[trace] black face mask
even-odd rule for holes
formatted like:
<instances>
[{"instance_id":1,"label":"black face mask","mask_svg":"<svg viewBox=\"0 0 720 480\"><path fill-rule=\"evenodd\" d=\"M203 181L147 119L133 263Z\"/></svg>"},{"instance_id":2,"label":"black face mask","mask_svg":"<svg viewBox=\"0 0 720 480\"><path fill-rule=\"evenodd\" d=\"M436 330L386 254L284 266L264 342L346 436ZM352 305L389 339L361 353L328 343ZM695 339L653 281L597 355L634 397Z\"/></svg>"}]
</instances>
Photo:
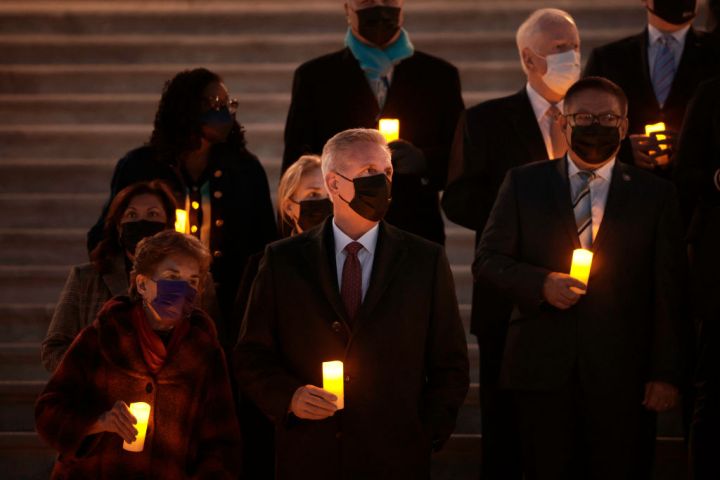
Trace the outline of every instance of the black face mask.
<instances>
[{"instance_id":1,"label":"black face mask","mask_svg":"<svg viewBox=\"0 0 720 480\"><path fill-rule=\"evenodd\" d=\"M327 198L323 199L313 200L304 200L300 202L294 202L300 205L300 213L297 222L298 226L304 231L308 230L320 224L329 216L333 213L333 207L332 202Z\"/></svg>"},{"instance_id":2,"label":"black face mask","mask_svg":"<svg viewBox=\"0 0 720 480\"><path fill-rule=\"evenodd\" d=\"M696 0L655 0L653 8L647 7L648 10L663 20L674 25L681 25L693 19L696 15Z\"/></svg>"},{"instance_id":3,"label":"black face mask","mask_svg":"<svg viewBox=\"0 0 720 480\"><path fill-rule=\"evenodd\" d=\"M230 113L229 109L226 105L218 110L211 109L202 114L200 121L204 128L204 137L211 143L219 143L226 140L233 126L235 119L234 114Z\"/></svg>"},{"instance_id":4,"label":"black face mask","mask_svg":"<svg viewBox=\"0 0 720 480\"><path fill-rule=\"evenodd\" d=\"M154 235L166 229L166 224L162 222L142 220L123 223L121 226L122 230L120 237L120 243L123 248L134 255L138 243L143 239Z\"/></svg>"},{"instance_id":5,"label":"black face mask","mask_svg":"<svg viewBox=\"0 0 720 480\"><path fill-rule=\"evenodd\" d=\"M588 126L576 126L572 128L571 141L571 149L576 154L584 161L590 164L601 164L613 156L619 147L621 139L618 127L609 127L596 124Z\"/></svg>"},{"instance_id":6,"label":"black face mask","mask_svg":"<svg viewBox=\"0 0 720 480\"><path fill-rule=\"evenodd\" d=\"M379 221L384 217L389 207L391 200L391 183L385 174L380 174L364 177L359 177L350 179L336 172L343 179L353 182L355 191L353 199L349 202L341 197L357 214L370 221Z\"/></svg>"},{"instance_id":7,"label":"black face mask","mask_svg":"<svg viewBox=\"0 0 720 480\"><path fill-rule=\"evenodd\" d=\"M384 46L399 31L399 20L401 9L396 7L376 6L355 11L359 22L358 30L361 36L378 47Z\"/></svg>"}]
</instances>

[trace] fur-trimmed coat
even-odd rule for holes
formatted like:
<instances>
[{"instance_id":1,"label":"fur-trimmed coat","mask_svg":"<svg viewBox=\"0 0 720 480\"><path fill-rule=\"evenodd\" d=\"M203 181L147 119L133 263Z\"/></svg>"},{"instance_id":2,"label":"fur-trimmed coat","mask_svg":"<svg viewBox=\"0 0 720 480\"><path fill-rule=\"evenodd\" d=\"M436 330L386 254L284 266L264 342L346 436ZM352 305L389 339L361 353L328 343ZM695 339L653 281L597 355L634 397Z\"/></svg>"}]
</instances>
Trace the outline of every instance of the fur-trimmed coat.
<instances>
[{"instance_id":1,"label":"fur-trimmed coat","mask_svg":"<svg viewBox=\"0 0 720 480\"><path fill-rule=\"evenodd\" d=\"M131 320L132 302L126 297L115 297L104 306L96 321L79 334L36 402L36 428L40 436L60 453L52 474L52 479L121 479L140 478L157 479L210 478L215 479L236 478L239 470L240 437L224 355L211 320L198 309L190 317L190 331L157 374L153 375L145 364ZM88 436L84 434L101 414L111 409L117 399L128 403L142 401L149 403L152 408L143 453L133 453L122 450L122 437L112 432Z\"/></svg>"}]
</instances>

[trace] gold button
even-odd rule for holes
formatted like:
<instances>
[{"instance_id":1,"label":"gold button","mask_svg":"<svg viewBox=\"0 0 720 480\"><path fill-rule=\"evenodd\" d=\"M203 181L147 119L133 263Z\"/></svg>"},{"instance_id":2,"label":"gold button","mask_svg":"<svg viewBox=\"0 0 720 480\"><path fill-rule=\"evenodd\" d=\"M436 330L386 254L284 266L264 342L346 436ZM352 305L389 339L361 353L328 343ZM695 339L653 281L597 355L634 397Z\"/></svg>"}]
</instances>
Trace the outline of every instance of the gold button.
<instances>
[{"instance_id":1,"label":"gold button","mask_svg":"<svg viewBox=\"0 0 720 480\"><path fill-rule=\"evenodd\" d=\"M223 194L221 191L215 191L214 194L213 194L216 199L218 199L222 198Z\"/></svg>"},{"instance_id":2,"label":"gold button","mask_svg":"<svg viewBox=\"0 0 720 480\"><path fill-rule=\"evenodd\" d=\"M200 205L199 202L195 201L194 200L191 204L192 208L196 210L199 209Z\"/></svg>"},{"instance_id":3,"label":"gold button","mask_svg":"<svg viewBox=\"0 0 720 480\"><path fill-rule=\"evenodd\" d=\"M199 228L195 225L192 225L191 227L191 231L192 233L196 233L198 229Z\"/></svg>"},{"instance_id":4,"label":"gold button","mask_svg":"<svg viewBox=\"0 0 720 480\"><path fill-rule=\"evenodd\" d=\"M214 172L214 176L217 178L219 178L221 177L223 172L221 170L217 170Z\"/></svg>"},{"instance_id":5,"label":"gold button","mask_svg":"<svg viewBox=\"0 0 720 480\"><path fill-rule=\"evenodd\" d=\"M216 258L218 258L222 256L222 252L218 250L217 250L213 252L213 256Z\"/></svg>"},{"instance_id":6,"label":"gold button","mask_svg":"<svg viewBox=\"0 0 720 480\"><path fill-rule=\"evenodd\" d=\"M216 219L215 225L218 227L222 227L224 224L224 220L220 219L218 219L217 221Z\"/></svg>"}]
</instances>

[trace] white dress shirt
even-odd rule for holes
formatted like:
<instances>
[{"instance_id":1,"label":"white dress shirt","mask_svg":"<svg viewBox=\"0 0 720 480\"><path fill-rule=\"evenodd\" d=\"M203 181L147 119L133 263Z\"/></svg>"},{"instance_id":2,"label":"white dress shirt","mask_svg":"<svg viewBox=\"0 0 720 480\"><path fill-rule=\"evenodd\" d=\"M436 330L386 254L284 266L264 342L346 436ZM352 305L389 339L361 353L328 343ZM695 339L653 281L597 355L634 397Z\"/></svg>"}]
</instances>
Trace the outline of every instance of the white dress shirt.
<instances>
[{"instance_id":1,"label":"white dress shirt","mask_svg":"<svg viewBox=\"0 0 720 480\"><path fill-rule=\"evenodd\" d=\"M362 301L368 289L371 275L375 251L377 243L379 228L379 224L377 224L356 241L363 245L363 248L359 250L357 255L361 266L362 274ZM337 276L340 290L342 286L342 274L347 252L344 250L347 245L355 241L344 233L337 225L333 218L333 227Z\"/></svg>"},{"instance_id":2,"label":"white dress shirt","mask_svg":"<svg viewBox=\"0 0 720 480\"><path fill-rule=\"evenodd\" d=\"M616 162L615 158L598 169L594 170L595 176L590 183L591 210L592 212L592 235L593 241L595 240L603 219L614 167ZM581 179L576 175L580 170L568 154L567 158L568 162L568 177L571 183L575 183Z\"/></svg>"},{"instance_id":3,"label":"white dress shirt","mask_svg":"<svg viewBox=\"0 0 720 480\"><path fill-rule=\"evenodd\" d=\"M661 46L657 40L665 34L652 25L648 25L649 38L648 47L648 66L649 64L651 78L653 78L654 73L653 68L657 56L660 50ZM676 41L671 43L670 44L674 57L676 70L678 69L682 56L686 39L690 26L688 26L670 34Z\"/></svg>"},{"instance_id":4,"label":"white dress shirt","mask_svg":"<svg viewBox=\"0 0 720 480\"><path fill-rule=\"evenodd\" d=\"M548 110L552 105L543 97L528 83L526 86L526 90L532 107L546 146L546 150L548 155L548 159L553 159L553 149L550 132L552 119L546 115ZM564 101L562 100L555 105L560 111L562 114Z\"/></svg>"}]
</instances>

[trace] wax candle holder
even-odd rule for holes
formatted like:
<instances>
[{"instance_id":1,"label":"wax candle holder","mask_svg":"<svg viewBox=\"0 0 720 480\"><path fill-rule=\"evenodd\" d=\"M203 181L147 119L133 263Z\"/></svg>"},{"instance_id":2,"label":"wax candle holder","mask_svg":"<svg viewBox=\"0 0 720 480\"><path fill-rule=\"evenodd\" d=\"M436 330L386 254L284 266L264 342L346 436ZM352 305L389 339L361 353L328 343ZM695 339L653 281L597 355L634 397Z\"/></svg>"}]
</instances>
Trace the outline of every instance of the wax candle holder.
<instances>
[{"instance_id":1,"label":"wax candle holder","mask_svg":"<svg viewBox=\"0 0 720 480\"><path fill-rule=\"evenodd\" d=\"M322 363L323 375L323 389L337 396L337 400L336 404L338 409L344 409L344 369L342 361L330 361Z\"/></svg>"},{"instance_id":2,"label":"wax candle holder","mask_svg":"<svg viewBox=\"0 0 720 480\"><path fill-rule=\"evenodd\" d=\"M130 452L143 452L144 447L151 407L147 402L134 402L129 405L129 409L131 413L137 420L135 427L138 433L135 441L131 443L123 442L123 449Z\"/></svg>"},{"instance_id":3,"label":"wax candle holder","mask_svg":"<svg viewBox=\"0 0 720 480\"><path fill-rule=\"evenodd\" d=\"M386 140L388 144L400 138L399 133L400 126L399 123L399 119L384 118L379 120L379 130Z\"/></svg>"},{"instance_id":4,"label":"wax candle holder","mask_svg":"<svg viewBox=\"0 0 720 480\"><path fill-rule=\"evenodd\" d=\"M577 249L573 251L573 255L570 276L582 282L583 282L587 287L591 269L593 257L593 252L585 249ZM587 290L582 290L575 287L571 287L571 290L579 294L585 294Z\"/></svg>"}]
</instances>

